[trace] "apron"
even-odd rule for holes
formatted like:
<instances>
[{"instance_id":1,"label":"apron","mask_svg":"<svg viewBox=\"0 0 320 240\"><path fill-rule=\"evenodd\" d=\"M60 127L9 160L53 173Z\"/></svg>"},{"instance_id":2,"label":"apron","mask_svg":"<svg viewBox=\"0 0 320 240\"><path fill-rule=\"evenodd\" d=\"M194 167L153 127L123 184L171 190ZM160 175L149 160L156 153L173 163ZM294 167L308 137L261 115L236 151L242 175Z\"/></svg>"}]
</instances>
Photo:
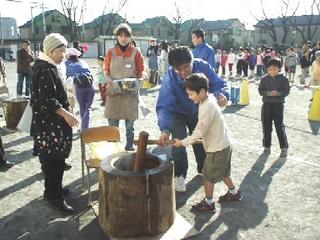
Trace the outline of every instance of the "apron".
<instances>
[{"instance_id":1,"label":"apron","mask_svg":"<svg viewBox=\"0 0 320 240\"><path fill-rule=\"evenodd\" d=\"M138 92L133 93L129 93L120 95L111 96L107 96L106 106L105 111L105 117L109 119L121 119L134 120L138 119L138 107L139 103ZM136 72L135 57L138 51L134 48L130 57L117 56L114 46L111 50L112 56L110 68L110 76L112 80L124 78L136 78Z\"/></svg>"}]
</instances>

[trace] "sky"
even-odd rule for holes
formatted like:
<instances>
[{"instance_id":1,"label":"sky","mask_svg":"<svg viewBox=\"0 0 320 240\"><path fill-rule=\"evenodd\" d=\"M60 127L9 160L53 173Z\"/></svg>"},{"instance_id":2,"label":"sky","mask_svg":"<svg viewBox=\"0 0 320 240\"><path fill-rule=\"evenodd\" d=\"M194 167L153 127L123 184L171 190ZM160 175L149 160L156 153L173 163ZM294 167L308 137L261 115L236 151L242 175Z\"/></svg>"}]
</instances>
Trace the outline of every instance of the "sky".
<instances>
[{"instance_id":1,"label":"sky","mask_svg":"<svg viewBox=\"0 0 320 240\"><path fill-rule=\"evenodd\" d=\"M178 7L184 20L199 18L203 18L208 21L213 20L220 20L232 18L237 18L246 25L248 29L252 29L252 26L257 22L256 18L260 19L263 17L261 4L261 0L176 0L162 0L158 1L146 0L127 0L127 5L118 13L122 16L127 18L129 22L136 23L142 22L145 18L151 18L157 16L167 16L171 21L175 14L175 2ZM31 18L31 6L35 6L32 11L34 16L41 13L41 8L36 6L43 3L47 10L54 9L62 11L60 0L12 0L17 2L10 0L0 0L1 5L0 9L2 17L12 17L16 19L18 26L22 25ZM108 5L107 9L112 9L112 7L117 6L118 0L87 0L87 7L83 19L85 23L91 21L102 13L104 5ZM264 4L264 8L268 16L275 17L281 15L281 2L284 0L262 0ZM300 4L296 15L310 14L309 6L312 0L285 0L290 2L290 14L300 1ZM81 2L81 0L73 0L76 2Z\"/></svg>"}]
</instances>

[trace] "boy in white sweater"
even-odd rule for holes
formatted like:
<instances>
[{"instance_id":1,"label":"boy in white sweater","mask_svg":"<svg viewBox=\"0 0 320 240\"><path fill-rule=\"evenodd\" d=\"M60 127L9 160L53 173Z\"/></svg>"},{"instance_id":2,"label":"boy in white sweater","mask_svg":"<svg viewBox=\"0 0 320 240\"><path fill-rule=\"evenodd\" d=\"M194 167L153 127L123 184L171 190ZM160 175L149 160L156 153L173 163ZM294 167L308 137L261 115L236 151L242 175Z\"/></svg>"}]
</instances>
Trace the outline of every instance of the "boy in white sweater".
<instances>
[{"instance_id":1,"label":"boy in white sweater","mask_svg":"<svg viewBox=\"0 0 320 240\"><path fill-rule=\"evenodd\" d=\"M219 202L240 201L242 197L240 191L235 186L230 176L231 166L231 141L228 128L223 115L215 97L208 93L208 80L204 74L191 74L186 80L185 85L188 96L194 103L199 103L198 122L191 136L181 140L175 138L174 147L187 146L196 142L199 138L203 138L203 145L206 152L206 157L203 170L204 183L205 199L195 205L192 206L192 210L203 212L215 213L215 204L213 197L214 184L218 182L223 181L228 188L228 192L224 195L219 197Z\"/></svg>"}]
</instances>

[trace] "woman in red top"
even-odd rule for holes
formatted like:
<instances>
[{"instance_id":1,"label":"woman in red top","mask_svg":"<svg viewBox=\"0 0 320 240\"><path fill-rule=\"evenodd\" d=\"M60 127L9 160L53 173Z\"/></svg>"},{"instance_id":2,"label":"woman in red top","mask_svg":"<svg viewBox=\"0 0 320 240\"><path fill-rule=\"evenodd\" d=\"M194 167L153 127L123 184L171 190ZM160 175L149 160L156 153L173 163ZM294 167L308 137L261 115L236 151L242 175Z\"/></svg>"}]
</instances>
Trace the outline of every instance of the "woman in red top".
<instances>
[{"instance_id":1,"label":"woman in red top","mask_svg":"<svg viewBox=\"0 0 320 240\"><path fill-rule=\"evenodd\" d=\"M118 25L114 31L117 38L117 42L114 47L110 48L107 53L105 63L105 69L107 81L110 86L112 81L125 78L134 78L139 79L142 77L144 70L144 62L143 57L139 49L135 47L131 44L131 36L132 32L130 27L126 24L123 23ZM125 120L126 130L126 138L127 140L125 148L126 151L133 151L134 127L134 122L138 117L139 94L138 87L136 91L123 91L119 94L111 95L107 93L107 97L105 113L105 117L108 118L109 125L118 127L121 119Z\"/></svg>"}]
</instances>

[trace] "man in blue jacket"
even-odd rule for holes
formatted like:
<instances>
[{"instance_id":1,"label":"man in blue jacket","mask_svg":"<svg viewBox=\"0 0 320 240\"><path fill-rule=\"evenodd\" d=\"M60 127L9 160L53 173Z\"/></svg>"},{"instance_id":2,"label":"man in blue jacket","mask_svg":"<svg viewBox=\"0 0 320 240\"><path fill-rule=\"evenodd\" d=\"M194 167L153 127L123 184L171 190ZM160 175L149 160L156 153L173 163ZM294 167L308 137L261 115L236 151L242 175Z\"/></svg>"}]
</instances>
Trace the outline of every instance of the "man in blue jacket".
<instances>
[{"instance_id":1,"label":"man in blue jacket","mask_svg":"<svg viewBox=\"0 0 320 240\"><path fill-rule=\"evenodd\" d=\"M209 63L212 68L214 69L215 67L215 51L211 46L206 43L205 42L205 31L201 29L197 29L192 32L192 41L194 48L192 53L193 53L194 58L200 58Z\"/></svg>"},{"instance_id":2,"label":"man in blue jacket","mask_svg":"<svg viewBox=\"0 0 320 240\"><path fill-rule=\"evenodd\" d=\"M187 47L180 47L170 51L168 59L171 66L163 79L158 98L156 108L158 119L158 123L161 133L160 141L163 146L167 145L171 133L173 139L175 138L184 139L187 135L187 127L191 134L197 124L198 106L189 99L184 86L184 82L187 77L193 73L202 73L206 75L209 80L209 91L215 95L220 106L225 106L227 102L228 93L226 90L226 83L216 75L212 67L206 62L200 59L193 59L192 54ZM185 180L188 167L187 153L185 147L172 148L172 155L175 166L175 174L176 190L181 192L186 191ZM197 169L200 174L202 172L203 164L205 158L205 154L202 143L193 145L193 149L197 163Z\"/></svg>"}]
</instances>

